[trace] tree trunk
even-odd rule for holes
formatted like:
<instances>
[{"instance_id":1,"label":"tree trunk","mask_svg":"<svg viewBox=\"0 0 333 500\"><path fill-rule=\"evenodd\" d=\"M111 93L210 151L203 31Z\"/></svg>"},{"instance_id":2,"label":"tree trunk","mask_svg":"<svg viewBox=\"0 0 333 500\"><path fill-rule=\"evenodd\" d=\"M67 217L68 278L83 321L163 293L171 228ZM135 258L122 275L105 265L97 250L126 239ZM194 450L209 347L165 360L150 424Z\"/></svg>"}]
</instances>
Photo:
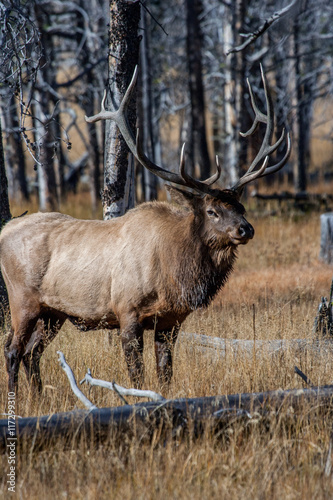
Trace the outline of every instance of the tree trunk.
<instances>
[{"instance_id":1,"label":"tree trunk","mask_svg":"<svg viewBox=\"0 0 333 500\"><path fill-rule=\"evenodd\" d=\"M237 113L236 107L237 73L236 69L237 65L237 58L235 53L226 58L224 72L225 80L224 89L224 100L223 98L224 111L223 116L224 120L223 127L225 135L223 149L223 172L226 171L226 178L223 185L228 186L235 184L239 176L238 150L237 146L238 136L236 113ZM224 54L231 47L236 45L236 35L237 7L236 2L231 2L230 7L225 6L225 14L222 20L223 26L224 48Z\"/></svg>"},{"instance_id":2,"label":"tree trunk","mask_svg":"<svg viewBox=\"0 0 333 500\"><path fill-rule=\"evenodd\" d=\"M100 163L101 155L98 137L98 131L96 123L91 123L88 129L89 138L88 149L89 154L88 163L90 182L90 189L91 203L93 216L95 216L97 211L101 188L100 181ZM82 77L86 80L87 86L85 94L86 98L82 104L86 115L91 116L98 112L95 108L95 101L94 96L95 92L95 88L98 84L96 76L95 68ZM81 49L80 58L81 67L86 68L93 64L96 54L92 46L86 42ZM88 6L84 0L80 0L80 5L83 10L86 9L89 16L93 16L94 6ZM84 32L85 26L85 20L81 15L78 19L78 25ZM80 45L81 41L81 33L77 33L77 44ZM93 28L94 32L102 28L94 24ZM101 104L98 101L98 106Z\"/></svg>"},{"instance_id":3,"label":"tree trunk","mask_svg":"<svg viewBox=\"0 0 333 500\"><path fill-rule=\"evenodd\" d=\"M38 166L37 164L38 180L39 210L43 211L54 211L58 210L58 201L56 185L56 180L54 166L54 138L52 121L48 119L48 113L47 92L36 92L35 116L36 130L36 141L38 145Z\"/></svg>"},{"instance_id":4,"label":"tree trunk","mask_svg":"<svg viewBox=\"0 0 333 500\"><path fill-rule=\"evenodd\" d=\"M333 385L314 387L300 389L267 391L259 393L247 393L195 398L187 398L154 402L141 403L117 407L88 410L77 410L36 417L17 418L14 438L10 435L8 419L0 419L0 453L8 452L8 447L14 443L18 450L29 453L60 446L73 449L83 442L91 446L101 444L111 437L122 444L131 438L148 443L152 438L156 439L156 429L164 441L166 438L187 436L198 437L205 435L205 430L218 431L228 428L228 424L243 418L247 421L255 414L261 415L266 431L278 419L287 417L287 423L292 418L309 413L309 407L320 409L321 418L330 413L332 405Z\"/></svg>"},{"instance_id":5,"label":"tree trunk","mask_svg":"<svg viewBox=\"0 0 333 500\"><path fill-rule=\"evenodd\" d=\"M118 106L132 77L135 67L138 63L139 49L138 25L140 18L140 2L130 3L123 0L111 0L110 5L109 59L108 101L114 102ZM129 168L129 150L114 121L108 120L105 125L104 189L102 198L104 220L123 215L133 204L134 183L130 177L135 170ZM136 118L136 107L133 99L128 111L129 124L134 130Z\"/></svg>"},{"instance_id":6,"label":"tree trunk","mask_svg":"<svg viewBox=\"0 0 333 500\"><path fill-rule=\"evenodd\" d=\"M1 118L0 121L0 231L5 224L11 219L11 215L8 197L8 185L6 173L5 168L5 164L3 146L2 137ZM4 322L5 314L5 310L8 306L8 297L6 288L0 269L0 326L2 326Z\"/></svg>"},{"instance_id":7,"label":"tree trunk","mask_svg":"<svg viewBox=\"0 0 333 500\"><path fill-rule=\"evenodd\" d=\"M248 110L247 101L249 94L248 88L246 80L247 76L247 69L248 65L245 51L240 51L236 56L237 60L238 74L238 102L236 106L237 112L236 120L238 127L236 134L238 139L237 142L239 166L238 165L240 177L246 172L249 166L248 163L248 140L240 140L240 136L239 132L244 132L250 129L252 122ZM238 4L238 17L237 30L238 34L246 32L246 17L249 0L240 0Z\"/></svg>"},{"instance_id":8,"label":"tree trunk","mask_svg":"<svg viewBox=\"0 0 333 500\"><path fill-rule=\"evenodd\" d=\"M139 127L142 132L142 137L144 149L151 160L156 164L154 139L155 139L153 120L153 102L151 82L151 68L150 49L149 38L150 28L147 24L147 12L143 9L141 14L143 31L143 38L140 47L140 53L141 83L140 88L141 92L140 101L141 105L139 109ZM150 201L157 198L157 177L147 169L142 167L143 191L145 201Z\"/></svg>"},{"instance_id":9,"label":"tree trunk","mask_svg":"<svg viewBox=\"0 0 333 500\"><path fill-rule=\"evenodd\" d=\"M306 134L306 129L309 126L306 122L306 103L303 95L301 83L301 63L299 33L300 29L298 20L296 17L294 24L294 43L295 65L295 74L297 106L297 127L298 143L297 160L295 176L295 188L296 192L305 192L307 187L306 170L306 166L307 162L306 157L306 151L307 147L306 142L308 139L308 134Z\"/></svg>"},{"instance_id":10,"label":"tree trunk","mask_svg":"<svg viewBox=\"0 0 333 500\"><path fill-rule=\"evenodd\" d=\"M54 112L56 108L56 102L53 95L49 92L48 88L54 88L55 78L54 68L52 66L52 62L55 58L53 52L53 41L44 28L50 24L50 19L46 12L36 4L34 10L37 25L41 35L41 41L44 52L41 61L41 67L39 72L37 81L39 89L36 93L35 119L38 159L39 206L40 210L45 211L54 211L58 210L58 197L54 163L56 140L56 136L54 128Z\"/></svg>"},{"instance_id":11,"label":"tree trunk","mask_svg":"<svg viewBox=\"0 0 333 500\"><path fill-rule=\"evenodd\" d=\"M324 214L320 215L321 229L320 256L320 259L329 264L333 264L333 212Z\"/></svg>"},{"instance_id":12,"label":"tree trunk","mask_svg":"<svg viewBox=\"0 0 333 500\"><path fill-rule=\"evenodd\" d=\"M14 96L12 96L8 107L4 107L3 111L5 116L5 128L7 131L7 153L6 157L7 169L9 165L12 171L13 180L12 193L10 190L11 197L18 199L19 190L24 200L28 200L29 198L28 188L26 174L25 160L22 142L22 137L20 131L20 124L17 109L17 104Z\"/></svg>"},{"instance_id":13,"label":"tree trunk","mask_svg":"<svg viewBox=\"0 0 333 500\"><path fill-rule=\"evenodd\" d=\"M283 68L280 61L284 59L285 53L284 47L278 45L276 52L273 56L273 64L275 68L276 94L276 137L280 137L285 127L285 124L287 120L285 107L283 103L284 99L288 92L289 75L292 70L290 62L286 61ZM265 179L267 184L272 184L277 174L280 182L286 177L286 173L288 178L288 167L287 165L274 176L266 176ZM287 150L287 144L284 140L282 144L278 149L276 153L276 162L278 162L284 158Z\"/></svg>"},{"instance_id":14,"label":"tree trunk","mask_svg":"<svg viewBox=\"0 0 333 500\"><path fill-rule=\"evenodd\" d=\"M205 109L201 50L203 38L199 18L202 11L202 4L201 0L186 0L187 11L186 15L187 27L187 33L186 37L187 47L187 54L189 70L189 84L191 108L190 138L188 147L190 164L193 171L196 164L198 165L201 178L206 178L210 176L210 161L207 142L206 131Z\"/></svg>"}]
</instances>

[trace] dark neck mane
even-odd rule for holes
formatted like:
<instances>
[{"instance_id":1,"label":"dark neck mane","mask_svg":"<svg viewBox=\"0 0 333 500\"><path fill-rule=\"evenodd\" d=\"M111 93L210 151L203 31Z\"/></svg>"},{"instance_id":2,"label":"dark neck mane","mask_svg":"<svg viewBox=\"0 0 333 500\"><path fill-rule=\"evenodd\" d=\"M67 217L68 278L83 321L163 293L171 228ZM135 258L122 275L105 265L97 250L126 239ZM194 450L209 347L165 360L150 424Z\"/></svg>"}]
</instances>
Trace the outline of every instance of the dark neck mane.
<instances>
[{"instance_id":1,"label":"dark neck mane","mask_svg":"<svg viewBox=\"0 0 333 500\"><path fill-rule=\"evenodd\" d=\"M189 254L184 251L184 256L179 265L178 271L176 275L176 280L178 291L177 301L179 306L194 310L200 307L207 307L227 281L233 269L233 265L237 255L235 246L228 246L223 249L217 250L206 247L205 251L201 251L202 258L198 260L195 255L189 259Z\"/></svg>"}]
</instances>

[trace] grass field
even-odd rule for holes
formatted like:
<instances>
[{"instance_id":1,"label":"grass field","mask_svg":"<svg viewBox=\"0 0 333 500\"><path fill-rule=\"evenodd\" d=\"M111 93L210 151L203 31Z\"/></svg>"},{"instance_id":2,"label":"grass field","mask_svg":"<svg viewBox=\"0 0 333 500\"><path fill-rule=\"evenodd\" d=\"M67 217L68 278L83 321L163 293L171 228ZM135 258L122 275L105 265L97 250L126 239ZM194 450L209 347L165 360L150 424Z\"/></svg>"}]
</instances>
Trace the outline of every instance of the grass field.
<instances>
[{"instance_id":1,"label":"grass field","mask_svg":"<svg viewBox=\"0 0 333 500\"><path fill-rule=\"evenodd\" d=\"M250 432L240 423L229 430L228 435L218 438L208 435L201 439L160 442L157 438L148 444L136 439L120 443L111 441L97 450L83 445L76 450L52 451L18 456L17 497L24 499L66 498L71 499L200 499L204 498L259 499L328 499L333 497L333 481L323 475L332 425L331 417L320 418L317 408L305 408L304 413L291 429L280 419L266 432L258 425L253 425ZM255 218L250 216L256 231L255 239L240 249L234 272L225 288L207 310L194 312L183 325L184 331L228 338L261 339L286 338L312 338L312 326L321 296L329 294L333 268L318 261L320 236L319 215ZM302 387L303 383L293 372L296 363L315 384L328 384L333 382L333 362L331 358L306 356L297 360L291 351L276 360L264 356L242 359L227 356L224 362L215 362L199 354L190 356L186 344L177 345L175 356L175 372L169 391L159 387L156 375L151 332L147 332L145 339L145 388L162 391L164 396L175 398ZM82 407L71 392L68 382L58 363L56 351L62 349L78 380L82 378L89 366L96 377L115 381L126 386L130 384L119 340L114 333L110 343L107 331L82 333L66 323L41 360L41 368L44 385L43 398L38 402L31 400L25 378L21 373L18 403L20 416L41 415ZM98 406L114 406L120 403L113 393L94 388L88 397ZM0 410L5 408L7 394L4 359L0 354ZM6 485L7 457L0 457L0 498L9 498ZM2 334L0 347L2 352L5 338Z\"/></svg>"}]
</instances>

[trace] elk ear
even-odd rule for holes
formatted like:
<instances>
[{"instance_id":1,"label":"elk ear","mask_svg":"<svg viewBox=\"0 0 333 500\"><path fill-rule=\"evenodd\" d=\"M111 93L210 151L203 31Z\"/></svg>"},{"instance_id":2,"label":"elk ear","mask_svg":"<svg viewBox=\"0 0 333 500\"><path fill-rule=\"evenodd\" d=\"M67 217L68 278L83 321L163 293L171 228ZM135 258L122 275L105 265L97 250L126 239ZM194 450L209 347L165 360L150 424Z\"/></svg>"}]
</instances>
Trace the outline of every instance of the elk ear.
<instances>
[{"instance_id":1,"label":"elk ear","mask_svg":"<svg viewBox=\"0 0 333 500\"><path fill-rule=\"evenodd\" d=\"M192 193L166 184L166 188L170 195L172 200L179 205L184 206L184 204L189 208L193 209L198 207L198 203L201 205L199 201L203 200L204 196Z\"/></svg>"}]
</instances>

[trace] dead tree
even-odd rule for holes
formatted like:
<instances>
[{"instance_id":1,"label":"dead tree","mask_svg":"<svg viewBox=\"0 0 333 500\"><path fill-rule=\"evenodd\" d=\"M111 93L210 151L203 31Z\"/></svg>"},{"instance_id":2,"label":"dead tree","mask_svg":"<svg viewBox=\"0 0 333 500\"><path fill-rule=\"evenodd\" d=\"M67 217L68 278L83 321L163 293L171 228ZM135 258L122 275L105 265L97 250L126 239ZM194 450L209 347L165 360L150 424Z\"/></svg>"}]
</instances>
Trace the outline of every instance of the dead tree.
<instances>
[{"instance_id":1,"label":"dead tree","mask_svg":"<svg viewBox=\"0 0 333 500\"><path fill-rule=\"evenodd\" d=\"M329 212L320 216L321 230L320 253L320 259L329 264L333 264L333 213Z\"/></svg>"},{"instance_id":2,"label":"dead tree","mask_svg":"<svg viewBox=\"0 0 333 500\"><path fill-rule=\"evenodd\" d=\"M199 19L202 12L202 4L201 0L187 0L186 5L187 9L186 14L186 23L187 29L186 40L189 75L190 106L189 153L189 159L190 171L194 172L195 165L198 164L201 178L207 178L210 173L210 162L206 134L206 127L203 77L202 60L202 52L203 36Z\"/></svg>"},{"instance_id":3,"label":"dead tree","mask_svg":"<svg viewBox=\"0 0 333 500\"><path fill-rule=\"evenodd\" d=\"M109 63L108 99L114 102L119 103L124 95L127 87L131 80L135 66L138 64L139 48L138 26L140 18L140 2L127 2L123 0L110 0ZM134 205L134 171L133 160L129 160L129 150L115 123L108 121L105 128L104 185L104 189L102 198L104 219L108 219L122 215ZM135 99L129 105L129 122L131 126L135 127L136 115Z\"/></svg>"},{"instance_id":4,"label":"dead tree","mask_svg":"<svg viewBox=\"0 0 333 500\"><path fill-rule=\"evenodd\" d=\"M118 443L123 443L125 435L127 440L134 437L148 443L159 428L159 436L172 438L190 435L195 438L202 436L206 430L219 433L232 424L242 420L246 423L255 422L263 422L263 429L269 429L271 424L284 416L293 422L309 405L320 409L321 415L332 411L333 385L300 389L267 391L259 393L250 393L172 400L126 405L118 407L87 410L78 410L37 417L17 418L13 437L8 434L8 418L0 420L0 453L5 453L9 444L14 440L18 449L31 453L56 446L75 448L82 441L94 446L101 444L112 436Z\"/></svg>"}]
</instances>

